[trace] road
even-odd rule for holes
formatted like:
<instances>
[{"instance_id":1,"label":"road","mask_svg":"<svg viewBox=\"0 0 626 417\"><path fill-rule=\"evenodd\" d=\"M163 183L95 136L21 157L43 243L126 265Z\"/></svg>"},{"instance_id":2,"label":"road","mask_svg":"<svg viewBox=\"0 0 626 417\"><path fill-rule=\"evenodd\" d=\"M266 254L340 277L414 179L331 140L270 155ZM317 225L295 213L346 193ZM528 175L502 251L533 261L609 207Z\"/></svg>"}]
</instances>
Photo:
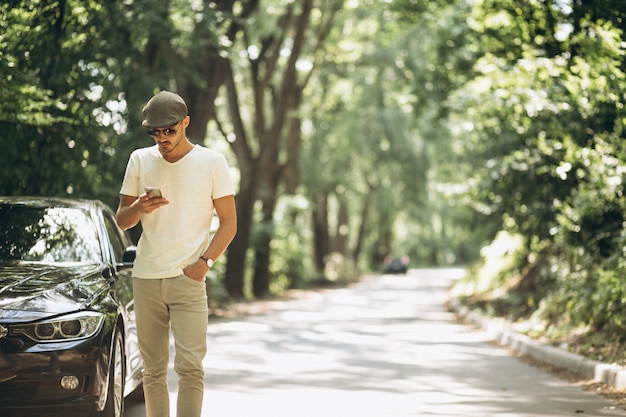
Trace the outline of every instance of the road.
<instances>
[{"instance_id":1,"label":"road","mask_svg":"<svg viewBox=\"0 0 626 417\"><path fill-rule=\"evenodd\" d=\"M383 417L418 416L461 417L626 416L624 409L597 395L583 391L578 387L525 364L489 341L489 336L456 322L444 306L448 287L462 271L454 269L411 270L407 276L381 276L369 278L351 288L314 292L296 300L275 303L273 310L260 315L211 323L208 336L209 351L205 360L206 377L204 416L227 417ZM140 400L130 399L124 417L145 417L145 409ZM176 376L170 371L172 406L174 410Z\"/></svg>"}]
</instances>

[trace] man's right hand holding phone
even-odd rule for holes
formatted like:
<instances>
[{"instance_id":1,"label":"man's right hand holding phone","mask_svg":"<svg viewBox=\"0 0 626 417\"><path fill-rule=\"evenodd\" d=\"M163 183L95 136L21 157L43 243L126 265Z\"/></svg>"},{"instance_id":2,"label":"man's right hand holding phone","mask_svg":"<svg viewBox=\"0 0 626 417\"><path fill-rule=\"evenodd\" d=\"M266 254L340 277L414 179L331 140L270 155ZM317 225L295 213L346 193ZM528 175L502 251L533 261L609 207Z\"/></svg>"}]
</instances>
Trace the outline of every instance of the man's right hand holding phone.
<instances>
[{"instance_id":1,"label":"man's right hand holding phone","mask_svg":"<svg viewBox=\"0 0 626 417\"><path fill-rule=\"evenodd\" d=\"M169 204L168 200L162 196L161 190L157 187L145 187L145 193L139 196L138 203L142 212L146 213L150 213L160 207L164 205Z\"/></svg>"}]
</instances>

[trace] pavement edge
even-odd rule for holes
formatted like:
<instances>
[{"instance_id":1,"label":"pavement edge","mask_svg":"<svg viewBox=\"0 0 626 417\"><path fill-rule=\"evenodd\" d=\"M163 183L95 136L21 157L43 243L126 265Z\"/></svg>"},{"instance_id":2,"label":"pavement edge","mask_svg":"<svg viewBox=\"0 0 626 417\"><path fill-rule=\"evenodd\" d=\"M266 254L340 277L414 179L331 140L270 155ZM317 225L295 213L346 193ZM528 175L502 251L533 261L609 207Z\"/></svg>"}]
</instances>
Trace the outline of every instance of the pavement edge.
<instances>
[{"instance_id":1,"label":"pavement edge","mask_svg":"<svg viewBox=\"0 0 626 417\"><path fill-rule=\"evenodd\" d=\"M590 359L558 347L543 344L532 339L511 329L510 323L502 319L494 319L480 313L460 304L456 299L452 298L449 302L450 309L465 320L474 324L487 333L493 340L518 352L548 364L567 369L580 375L585 378L604 383L615 389L626 389L626 368L613 364L605 363Z\"/></svg>"}]
</instances>

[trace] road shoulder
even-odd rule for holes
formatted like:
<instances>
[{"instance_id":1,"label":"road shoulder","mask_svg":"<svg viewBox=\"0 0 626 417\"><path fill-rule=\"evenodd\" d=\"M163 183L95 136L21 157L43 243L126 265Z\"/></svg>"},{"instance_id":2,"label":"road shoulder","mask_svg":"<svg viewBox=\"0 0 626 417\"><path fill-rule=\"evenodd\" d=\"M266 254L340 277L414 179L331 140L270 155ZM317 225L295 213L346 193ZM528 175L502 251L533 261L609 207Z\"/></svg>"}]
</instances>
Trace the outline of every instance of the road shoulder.
<instances>
[{"instance_id":1,"label":"road shoulder","mask_svg":"<svg viewBox=\"0 0 626 417\"><path fill-rule=\"evenodd\" d=\"M540 343L522 334L515 332L507 321L502 319L494 319L462 305L455 299L450 299L447 304L450 311L454 312L461 321L471 325L487 333L494 342L511 350L512 354L531 366L537 367L568 381L576 384L586 391L590 391L603 396L622 406L626 404L626 368L617 365L600 362L569 352L564 349Z\"/></svg>"}]
</instances>

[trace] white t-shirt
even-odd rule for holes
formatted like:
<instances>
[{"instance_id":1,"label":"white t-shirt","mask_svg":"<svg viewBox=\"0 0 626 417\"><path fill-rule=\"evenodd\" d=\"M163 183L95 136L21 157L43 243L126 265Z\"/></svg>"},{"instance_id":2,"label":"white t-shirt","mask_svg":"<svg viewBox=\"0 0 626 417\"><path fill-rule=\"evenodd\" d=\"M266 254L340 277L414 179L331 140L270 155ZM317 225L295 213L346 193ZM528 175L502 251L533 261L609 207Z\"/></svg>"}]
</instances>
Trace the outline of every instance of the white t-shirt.
<instances>
[{"instance_id":1,"label":"white t-shirt","mask_svg":"<svg viewBox=\"0 0 626 417\"><path fill-rule=\"evenodd\" d=\"M163 158L156 145L135 150L130 156L120 193L124 195L135 196L142 195L146 186L159 187L169 203L148 214L142 214L141 221L143 231L137 247L137 255L133 269L133 276L140 278L168 278L181 275L183 268L197 261L209 245L211 223L214 211L213 200L235 194L227 163L223 155L198 145L182 158L172 164Z\"/></svg>"}]
</instances>

